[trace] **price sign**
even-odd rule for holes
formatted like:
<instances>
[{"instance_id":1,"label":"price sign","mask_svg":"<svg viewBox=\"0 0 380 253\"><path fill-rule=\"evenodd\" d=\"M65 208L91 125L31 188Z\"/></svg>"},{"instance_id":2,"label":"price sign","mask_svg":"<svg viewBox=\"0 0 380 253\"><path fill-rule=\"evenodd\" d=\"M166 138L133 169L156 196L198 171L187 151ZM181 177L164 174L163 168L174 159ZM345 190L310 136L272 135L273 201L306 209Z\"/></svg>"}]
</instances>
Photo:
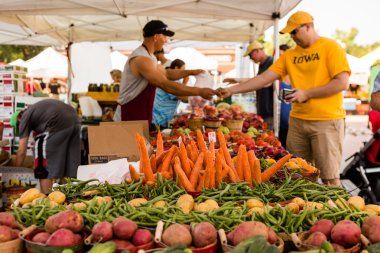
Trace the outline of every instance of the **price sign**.
<instances>
[{"instance_id":1,"label":"price sign","mask_svg":"<svg viewBox=\"0 0 380 253\"><path fill-rule=\"evenodd\" d=\"M209 132L208 134L208 138L210 143L213 142L215 143L216 141L216 133L212 131L213 132Z\"/></svg>"}]
</instances>

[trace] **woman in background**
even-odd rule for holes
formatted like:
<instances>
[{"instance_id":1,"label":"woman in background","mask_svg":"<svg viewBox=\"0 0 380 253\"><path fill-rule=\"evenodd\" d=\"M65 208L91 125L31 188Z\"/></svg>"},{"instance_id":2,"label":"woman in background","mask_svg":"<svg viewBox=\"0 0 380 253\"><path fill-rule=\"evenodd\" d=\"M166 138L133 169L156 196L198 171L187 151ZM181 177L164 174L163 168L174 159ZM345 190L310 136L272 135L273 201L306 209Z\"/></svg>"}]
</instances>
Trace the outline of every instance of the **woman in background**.
<instances>
[{"instance_id":1,"label":"woman in background","mask_svg":"<svg viewBox=\"0 0 380 253\"><path fill-rule=\"evenodd\" d=\"M173 117L175 113L180 100L183 100L183 97L180 98L174 95L168 93L157 87L156 91L153 109L152 129L154 129L154 126L159 125L160 129L169 128L168 123ZM179 59L175 59L171 64L169 68L174 69L185 70L185 62ZM188 81L188 78L184 78L176 81L181 85L186 85Z\"/></svg>"},{"instance_id":2,"label":"woman in background","mask_svg":"<svg viewBox=\"0 0 380 253\"><path fill-rule=\"evenodd\" d=\"M112 83L114 84L118 83L116 84L120 84L122 72L121 71L117 69L114 69L110 71L110 74L112 79Z\"/></svg>"}]
</instances>

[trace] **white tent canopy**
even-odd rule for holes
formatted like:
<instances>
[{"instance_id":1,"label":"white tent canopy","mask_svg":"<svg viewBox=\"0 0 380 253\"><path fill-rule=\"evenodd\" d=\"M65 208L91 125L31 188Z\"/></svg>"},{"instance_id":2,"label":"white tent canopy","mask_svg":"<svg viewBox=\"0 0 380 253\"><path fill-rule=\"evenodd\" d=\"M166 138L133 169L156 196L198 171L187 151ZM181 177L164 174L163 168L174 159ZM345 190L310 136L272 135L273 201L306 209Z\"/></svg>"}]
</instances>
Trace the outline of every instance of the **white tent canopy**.
<instances>
[{"instance_id":1,"label":"white tent canopy","mask_svg":"<svg viewBox=\"0 0 380 253\"><path fill-rule=\"evenodd\" d=\"M197 50L193 48L187 47L179 47L172 50L166 55L167 57L168 58L172 60L176 59L180 59L184 61L186 65L186 69L200 69L213 70L217 69L218 65L217 61L206 57L206 56Z\"/></svg>"},{"instance_id":2,"label":"white tent canopy","mask_svg":"<svg viewBox=\"0 0 380 253\"><path fill-rule=\"evenodd\" d=\"M350 83L353 84L367 85L368 84L368 80L370 73L370 66L367 66L360 58L347 54L347 59L351 70L351 74L349 80Z\"/></svg>"},{"instance_id":3,"label":"white tent canopy","mask_svg":"<svg viewBox=\"0 0 380 253\"><path fill-rule=\"evenodd\" d=\"M118 69L122 71L124 68L126 61L127 63L128 57L121 53L117 51L115 51L111 53L111 59L112 69Z\"/></svg>"},{"instance_id":4,"label":"white tent canopy","mask_svg":"<svg viewBox=\"0 0 380 253\"><path fill-rule=\"evenodd\" d=\"M66 57L55 50L53 48L49 47L36 56L26 62L26 66L28 70L27 76L32 77L40 77L49 78L58 77L62 77L66 78L68 74L68 68L67 57Z\"/></svg>"},{"instance_id":5,"label":"white tent canopy","mask_svg":"<svg viewBox=\"0 0 380 253\"><path fill-rule=\"evenodd\" d=\"M4 26L0 23L0 44L5 44L66 45L70 42L95 41L114 41L141 40L141 31L146 21L154 19L160 19L167 23L172 30L176 32L175 39L184 40L229 41L241 41L248 42L264 32L268 28L274 24L273 17L283 17L298 4L301 0L213 0L146 0L142 1L112 0L19 0L17 1L2 1L0 8L0 21L8 24ZM9 29L9 24L16 26Z\"/></svg>"},{"instance_id":6,"label":"white tent canopy","mask_svg":"<svg viewBox=\"0 0 380 253\"><path fill-rule=\"evenodd\" d=\"M363 64L369 68L378 60L380 60L380 47L377 48L377 49L366 55L360 58Z\"/></svg>"},{"instance_id":7,"label":"white tent canopy","mask_svg":"<svg viewBox=\"0 0 380 253\"><path fill-rule=\"evenodd\" d=\"M11 65L18 66L27 67L26 62L22 59L18 59L14 61L9 63Z\"/></svg>"}]
</instances>

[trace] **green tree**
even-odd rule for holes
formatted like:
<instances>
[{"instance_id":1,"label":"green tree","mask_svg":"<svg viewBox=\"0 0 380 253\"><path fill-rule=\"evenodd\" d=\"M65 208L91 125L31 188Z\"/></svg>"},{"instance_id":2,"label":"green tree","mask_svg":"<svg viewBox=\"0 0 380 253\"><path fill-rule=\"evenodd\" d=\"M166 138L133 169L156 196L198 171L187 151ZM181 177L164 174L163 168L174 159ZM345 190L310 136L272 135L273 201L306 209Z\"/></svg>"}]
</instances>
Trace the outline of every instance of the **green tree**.
<instances>
[{"instance_id":1,"label":"green tree","mask_svg":"<svg viewBox=\"0 0 380 253\"><path fill-rule=\"evenodd\" d=\"M353 27L351 30L347 32L339 29L337 29L335 33L334 38L341 41L341 42L345 44L345 48L347 53L354 56L359 57L359 58L369 53L374 50L378 47L380 46L380 42L376 42L372 44L366 45L360 45L354 42L359 32L358 29Z\"/></svg>"},{"instance_id":2,"label":"green tree","mask_svg":"<svg viewBox=\"0 0 380 253\"><path fill-rule=\"evenodd\" d=\"M11 62L20 58L20 59L27 60L35 56L45 49L47 47L39 46L34 46L14 45L0 45L0 62L4 62L7 63Z\"/></svg>"}]
</instances>

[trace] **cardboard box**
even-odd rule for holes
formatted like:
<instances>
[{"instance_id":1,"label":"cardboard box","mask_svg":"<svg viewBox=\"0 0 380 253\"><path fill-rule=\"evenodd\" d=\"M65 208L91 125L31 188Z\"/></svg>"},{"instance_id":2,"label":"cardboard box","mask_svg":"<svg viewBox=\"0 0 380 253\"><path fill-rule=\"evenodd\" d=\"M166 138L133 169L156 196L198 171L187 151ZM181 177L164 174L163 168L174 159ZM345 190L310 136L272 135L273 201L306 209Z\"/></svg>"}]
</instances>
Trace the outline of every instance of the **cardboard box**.
<instances>
[{"instance_id":1,"label":"cardboard box","mask_svg":"<svg viewBox=\"0 0 380 253\"><path fill-rule=\"evenodd\" d=\"M102 163L106 163L112 160L123 158L126 158L130 161L134 162L139 161L139 153L135 137L136 133L141 134L145 138L148 151L150 153L153 151L148 141L149 135L148 121L134 121L132 122L114 122L105 124L101 124L98 126L88 126L89 156L89 164Z\"/></svg>"},{"instance_id":2,"label":"cardboard box","mask_svg":"<svg viewBox=\"0 0 380 253\"><path fill-rule=\"evenodd\" d=\"M34 169L33 171L34 164L34 160L32 156L27 156L24 162L21 167L15 167L15 157L16 156L12 155L10 162L5 165L7 166L0 166L0 172L4 189L4 193L7 207L9 207L16 199L20 197L23 192L30 188L40 188L39 180L34 177Z\"/></svg>"},{"instance_id":3,"label":"cardboard box","mask_svg":"<svg viewBox=\"0 0 380 253\"><path fill-rule=\"evenodd\" d=\"M143 135L148 141L149 137L149 126L148 121L144 120L139 120L137 121L130 121L112 122L114 121L108 122L100 122L100 125L133 125L137 125L137 127L142 127Z\"/></svg>"}]
</instances>

